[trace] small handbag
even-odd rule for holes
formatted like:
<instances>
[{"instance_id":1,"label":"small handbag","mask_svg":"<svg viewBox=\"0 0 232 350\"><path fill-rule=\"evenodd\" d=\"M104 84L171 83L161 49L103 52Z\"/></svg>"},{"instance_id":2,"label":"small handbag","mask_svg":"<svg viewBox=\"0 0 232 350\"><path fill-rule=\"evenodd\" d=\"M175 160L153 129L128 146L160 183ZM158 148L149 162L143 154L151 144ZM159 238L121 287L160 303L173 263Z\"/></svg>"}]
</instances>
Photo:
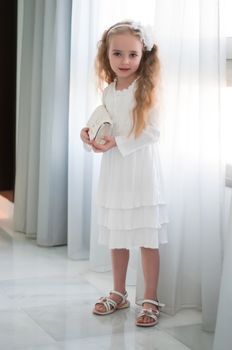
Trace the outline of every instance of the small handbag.
<instances>
[{"instance_id":1,"label":"small handbag","mask_svg":"<svg viewBox=\"0 0 232 350\"><path fill-rule=\"evenodd\" d=\"M96 143L100 144L104 144L105 142L104 137L106 136L110 136L111 134L113 122L105 106L104 105L100 105L93 111L87 123L87 127L89 128L89 135L90 141L95 140Z\"/></svg>"}]
</instances>

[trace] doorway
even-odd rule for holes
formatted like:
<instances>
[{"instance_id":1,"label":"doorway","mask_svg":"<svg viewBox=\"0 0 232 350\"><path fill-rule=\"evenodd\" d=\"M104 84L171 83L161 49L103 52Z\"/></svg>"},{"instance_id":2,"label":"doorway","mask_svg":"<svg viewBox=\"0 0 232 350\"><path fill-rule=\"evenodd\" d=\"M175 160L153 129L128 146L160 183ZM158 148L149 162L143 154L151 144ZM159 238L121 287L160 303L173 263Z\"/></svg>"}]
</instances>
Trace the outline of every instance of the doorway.
<instances>
[{"instance_id":1,"label":"doorway","mask_svg":"<svg viewBox=\"0 0 232 350\"><path fill-rule=\"evenodd\" d=\"M13 202L14 194L15 172L15 143L16 121L16 79L17 47L17 0L13 0L9 1L1 1L0 4L0 82L0 195L3 195Z\"/></svg>"}]
</instances>

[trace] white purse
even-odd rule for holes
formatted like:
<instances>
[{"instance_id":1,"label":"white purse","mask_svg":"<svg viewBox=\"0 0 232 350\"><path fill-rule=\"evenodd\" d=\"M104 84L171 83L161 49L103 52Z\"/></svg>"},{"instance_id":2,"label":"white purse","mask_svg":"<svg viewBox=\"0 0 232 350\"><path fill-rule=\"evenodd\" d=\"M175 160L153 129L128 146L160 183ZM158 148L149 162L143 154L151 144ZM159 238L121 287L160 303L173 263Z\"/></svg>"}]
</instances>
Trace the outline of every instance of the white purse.
<instances>
[{"instance_id":1,"label":"white purse","mask_svg":"<svg viewBox=\"0 0 232 350\"><path fill-rule=\"evenodd\" d=\"M105 143L104 136L111 136L112 126L113 125L112 120L105 106L104 105L100 105L94 110L89 119L87 123L87 127L89 128L89 137L91 141L94 140L99 144L103 144Z\"/></svg>"}]
</instances>

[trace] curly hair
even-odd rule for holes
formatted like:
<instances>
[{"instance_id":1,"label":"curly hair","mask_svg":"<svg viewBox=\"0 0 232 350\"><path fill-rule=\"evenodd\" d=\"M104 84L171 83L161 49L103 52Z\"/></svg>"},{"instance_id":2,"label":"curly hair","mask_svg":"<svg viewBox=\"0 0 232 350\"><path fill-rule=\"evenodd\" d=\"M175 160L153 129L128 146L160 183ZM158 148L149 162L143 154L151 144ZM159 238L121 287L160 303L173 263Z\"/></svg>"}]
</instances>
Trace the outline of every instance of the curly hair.
<instances>
[{"instance_id":1,"label":"curly hair","mask_svg":"<svg viewBox=\"0 0 232 350\"><path fill-rule=\"evenodd\" d=\"M133 118L133 126L131 132L134 132L135 137L139 136L145 127L147 122L150 109L156 104L157 98L157 93L160 71L160 64L158 56L158 50L157 45L154 44L150 51L147 51L143 42L143 49L142 56L139 67L137 71L137 83L134 97L136 102L132 112ZM98 49L95 64L96 73L98 78L98 86L102 89L105 82L109 84L115 80L116 76L114 72L111 68L108 56L109 42L112 35L124 33L128 33L128 32L137 37L142 41L142 33L136 28L134 29L131 21L123 21L112 26L104 32L101 39L98 44ZM118 28L117 25L121 25Z\"/></svg>"}]
</instances>

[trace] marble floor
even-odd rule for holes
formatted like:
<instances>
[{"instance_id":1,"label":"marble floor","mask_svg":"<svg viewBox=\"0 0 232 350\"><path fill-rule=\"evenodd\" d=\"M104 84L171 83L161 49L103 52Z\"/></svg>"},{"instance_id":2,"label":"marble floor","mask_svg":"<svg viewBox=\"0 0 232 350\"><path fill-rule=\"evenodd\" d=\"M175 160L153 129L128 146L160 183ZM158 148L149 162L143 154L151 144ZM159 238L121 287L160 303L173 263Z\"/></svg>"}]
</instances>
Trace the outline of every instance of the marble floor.
<instances>
[{"instance_id":1,"label":"marble floor","mask_svg":"<svg viewBox=\"0 0 232 350\"><path fill-rule=\"evenodd\" d=\"M35 240L25 239L23 234L17 233L12 230L11 220L0 211L0 350L76 350L80 349L93 350L99 349L106 350L141 350L212 350L213 335L202 331L201 326L201 313L195 310L186 309L171 317L162 313L159 324L153 328L144 329L135 326L134 322L137 310L133 302L135 297L135 286L129 286L128 291L131 302L131 308L104 317L92 315L92 308L97 299L111 289L111 272L103 273L91 271L88 261L75 261L67 258L67 252L66 247L45 248L37 246Z\"/></svg>"}]
</instances>

